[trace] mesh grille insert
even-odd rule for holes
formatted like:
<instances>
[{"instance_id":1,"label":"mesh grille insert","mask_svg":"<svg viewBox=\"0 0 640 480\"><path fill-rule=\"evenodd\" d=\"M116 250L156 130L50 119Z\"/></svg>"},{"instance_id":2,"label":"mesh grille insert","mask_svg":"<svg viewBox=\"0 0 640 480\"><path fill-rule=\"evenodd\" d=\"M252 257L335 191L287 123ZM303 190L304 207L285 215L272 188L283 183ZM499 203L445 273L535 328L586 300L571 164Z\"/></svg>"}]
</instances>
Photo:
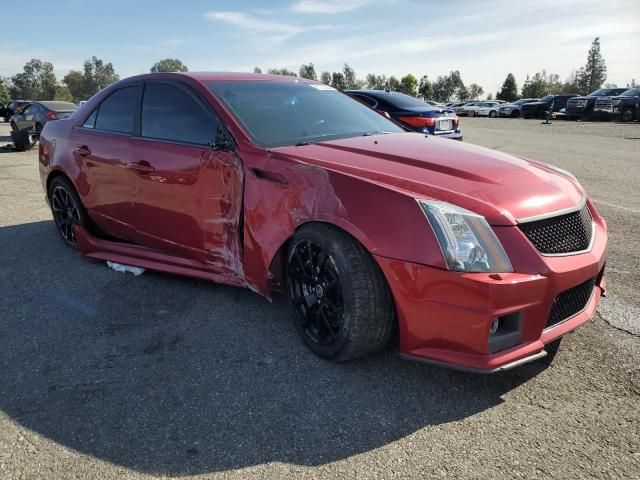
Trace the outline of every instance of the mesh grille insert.
<instances>
[{"instance_id":1,"label":"mesh grille insert","mask_svg":"<svg viewBox=\"0 0 640 480\"><path fill-rule=\"evenodd\" d=\"M590 299L596 283L597 277L593 277L582 283L557 295L553 303L545 328L551 327L575 315L583 310L586 306Z\"/></svg>"},{"instance_id":2,"label":"mesh grille insert","mask_svg":"<svg viewBox=\"0 0 640 480\"><path fill-rule=\"evenodd\" d=\"M540 253L545 254L558 254L579 252L588 249L593 235L593 226L591 214L586 204L581 210L541 220L533 221L520 224L519 227Z\"/></svg>"}]
</instances>

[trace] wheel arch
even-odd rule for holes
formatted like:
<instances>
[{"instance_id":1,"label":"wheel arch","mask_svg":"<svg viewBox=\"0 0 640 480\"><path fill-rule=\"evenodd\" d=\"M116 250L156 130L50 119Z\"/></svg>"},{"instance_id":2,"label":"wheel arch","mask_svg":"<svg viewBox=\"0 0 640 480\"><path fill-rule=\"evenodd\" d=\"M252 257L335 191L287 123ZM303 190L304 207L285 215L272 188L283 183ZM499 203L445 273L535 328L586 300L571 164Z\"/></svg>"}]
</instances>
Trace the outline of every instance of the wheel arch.
<instances>
[{"instance_id":1,"label":"wheel arch","mask_svg":"<svg viewBox=\"0 0 640 480\"><path fill-rule=\"evenodd\" d=\"M49 194L50 186L52 182L55 178L62 177L69 181L78 194L78 190L72 179L63 170L57 169L53 169L48 175L46 179L46 196L50 201Z\"/></svg>"}]
</instances>

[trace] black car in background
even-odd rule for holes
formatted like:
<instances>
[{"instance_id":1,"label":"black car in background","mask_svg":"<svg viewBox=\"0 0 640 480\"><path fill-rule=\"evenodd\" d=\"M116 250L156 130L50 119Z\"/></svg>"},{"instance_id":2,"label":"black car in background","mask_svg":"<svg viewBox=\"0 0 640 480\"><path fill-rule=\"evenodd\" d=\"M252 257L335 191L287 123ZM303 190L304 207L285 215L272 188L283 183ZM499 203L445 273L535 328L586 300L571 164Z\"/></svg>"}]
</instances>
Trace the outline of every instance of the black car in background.
<instances>
[{"instance_id":1,"label":"black car in background","mask_svg":"<svg viewBox=\"0 0 640 480\"><path fill-rule=\"evenodd\" d=\"M376 110L385 114L405 128L416 132L458 140L462 140L463 136L459 124L459 119L452 110L435 107L414 97L399 92L379 90L347 90L347 94Z\"/></svg>"},{"instance_id":2,"label":"black car in background","mask_svg":"<svg viewBox=\"0 0 640 480\"><path fill-rule=\"evenodd\" d=\"M521 109L522 105L528 103L536 102L541 100L538 98L527 98L523 99L520 99L511 103L505 104L500 106L498 110L498 117L509 117L516 118L520 117Z\"/></svg>"},{"instance_id":3,"label":"black car in background","mask_svg":"<svg viewBox=\"0 0 640 480\"><path fill-rule=\"evenodd\" d=\"M565 112L569 120L582 118L583 119L592 119L594 112L594 108L596 101L600 98L617 96L628 90L625 88L602 88L593 92L588 95L571 98L567 103Z\"/></svg>"},{"instance_id":4,"label":"black car in background","mask_svg":"<svg viewBox=\"0 0 640 480\"><path fill-rule=\"evenodd\" d=\"M74 103L63 101L41 101L39 102L33 102L22 108L23 109L11 117L10 122L12 129L17 131L26 129L37 136L48 121L55 120L65 119L72 115L78 108Z\"/></svg>"},{"instance_id":5,"label":"black car in background","mask_svg":"<svg viewBox=\"0 0 640 480\"><path fill-rule=\"evenodd\" d=\"M563 94L561 95L548 95L537 101L523 104L520 108L521 110L521 116L525 118L544 118L547 111L558 112L566 107L569 99L579 96L576 94Z\"/></svg>"},{"instance_id":6,"label":"black car in background","mask_svg":"<svg viewBox=\"0 0 640 480\"><path fill-rule=\"evenodd\" d=\"M623 122L631 122L635 119L640 120L640 88L630 88L619 95L615 97L603 97L596 100L594 109L594 113L606 118L611 117L619 118Z\"/></svg>"},{"instance_id":7,"label":"black car in background","mask_svg":"<svg viewBox=\"0 0 640 480\"><path fill-rule=\"evenodd\" d=\"M11 100L6 106L3 110L2 115L4 118L5 122L9 122L11 117L22 109L22 108L31 101L25 100Z\"/></svg>"}]
</instances>

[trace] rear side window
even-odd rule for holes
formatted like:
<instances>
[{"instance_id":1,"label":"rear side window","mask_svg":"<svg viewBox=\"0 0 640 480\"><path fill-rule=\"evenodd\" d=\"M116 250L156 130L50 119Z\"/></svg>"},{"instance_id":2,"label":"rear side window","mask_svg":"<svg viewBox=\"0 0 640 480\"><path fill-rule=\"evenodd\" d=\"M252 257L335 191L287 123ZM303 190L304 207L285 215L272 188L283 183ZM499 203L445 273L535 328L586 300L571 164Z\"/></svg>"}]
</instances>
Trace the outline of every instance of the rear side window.
<instances>
[{"instance_id":1,"label":"rear side window","mask_svg":"<svg viewBox=\"0 0 640 480\"><path fill-rule=\"evenodd\" d=\"M371 107L375 107L377 103L375 100L366 96L357 94L352 95L360 101L365 104Z\"/></svg>"},{"instance_id":2,"label":"rear side window","mask_svg":"<svg viewBox=\"0 0 640 480\"><path fill-rule=\"evenodd\" d=\"M102 102L98 110L95 122L95 129L118 133L131 134L133 131L133 123L137 104L139 87L136 86L122 88L115 91Z\"/></svg>"},{"instance_id":3,"label":"rear side window","mask_svg":"<svg viewBox=\"0 0 640 480\"><path fill-rule=\"evenodd\" d=\"M97 109L95 109L91 114L85 121L82 126L82 127L87 128L91 128L91 129L95 128L95 125L97 113Z\"/></svg>"},{"instance_id":4,"label":"rear side window","mask_svg":"<svg viewBox=\"0 0 640 480\"><path fill-rule=\"evenodd\" d=\"M145 87L142 105L141 128L141 133L143 137L191 144L206 145L215 140L218 123L199 101L187 92L178 86L164 83L147 83Z\"/></svg>"}]
</instances>

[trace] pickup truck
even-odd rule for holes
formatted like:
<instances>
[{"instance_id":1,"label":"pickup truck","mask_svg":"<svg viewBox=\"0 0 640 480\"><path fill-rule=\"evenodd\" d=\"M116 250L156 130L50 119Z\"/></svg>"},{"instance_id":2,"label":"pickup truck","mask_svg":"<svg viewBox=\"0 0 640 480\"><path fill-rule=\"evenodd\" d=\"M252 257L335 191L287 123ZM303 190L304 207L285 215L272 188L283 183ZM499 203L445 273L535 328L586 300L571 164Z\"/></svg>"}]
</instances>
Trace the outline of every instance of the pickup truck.
<instances>
[{"instance_id":1,"label":"pickup truck","mask_svg":"<svg viewBox=\"0 0 640 480\"><path fill-rule=\"evenodd\" d=\"M589 95L572 98L567 102L566 111L567 119L571 120L580 119L592 119L594 116L594 107L598 99L608 98L617 96L623 93L627 88L601 88L589 94Z\"/></svg>"},{"instance_id":2,"label":"pickup truck","mask_svg":"<svg viewBox=\"0 0 640 480\"><path fill-rule=\"evenodd\" d=\"M597 99L594 108L594 113L606 118L618 118L624 122L631 122L635 119L640 119L640 88L630 88L619 95L614 97L605 97Z\"/></svg>"}]
</instances>

